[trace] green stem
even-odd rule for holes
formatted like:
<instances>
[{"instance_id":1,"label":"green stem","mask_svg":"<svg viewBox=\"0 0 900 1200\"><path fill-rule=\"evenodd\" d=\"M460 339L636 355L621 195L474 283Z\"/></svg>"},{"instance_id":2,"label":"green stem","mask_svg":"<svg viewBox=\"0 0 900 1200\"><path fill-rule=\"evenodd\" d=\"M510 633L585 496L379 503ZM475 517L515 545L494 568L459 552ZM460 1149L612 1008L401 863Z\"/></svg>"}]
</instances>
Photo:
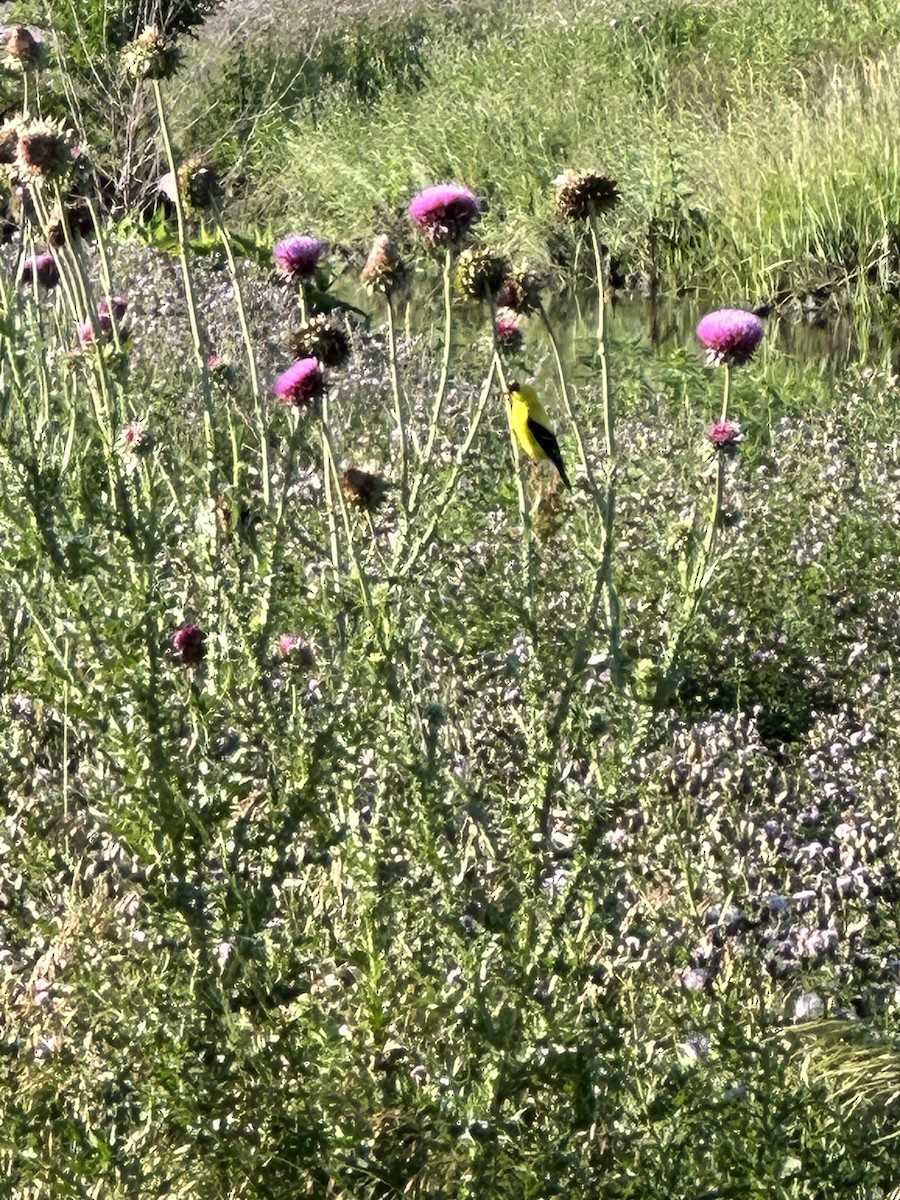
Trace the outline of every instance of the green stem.
<instances>
[{"instance_id":1,"label":"green stem","mask_svg":"<svg viewBox=\"0 0 900 1200\"><path fill-rule=\"evenodd\" d=\"M520 462L520 450L512 424L511 415L508 411L508 424L513 470L516 485L518 506L522 532L520 551L520 560L522 595L530 647L533 655L537 632L535 616L534 567L531 514L527 504ZM495 367L504 396L509 396L508 384L499 354L495 352Z\"/></svg>"},{"instance_id":2,"label":"green stem","mask_svg":"<svg viewBox=\"0 0 900 1200\"><path fill-rule=\"evenodd\" d=\"M451 248L447 247L445 253L443 277L444 335L439 381L432 410L426 444L422 455L420 470L413 484L409 501L409 512L411 516L415 510L419 493L428 472L447 390L451 352L452 324L451 270L452 262Z\"/></svg>"},{"instance_id":3,"label":"green stem","mask_svg":"<svg viewBox=\"0 0 900 1200\"><path fill-rule=\"evenodd\" d=\"M263 496L265 507L269 508L271 497L271 487L267 427L262 401L262 394L255 350L247 319L242 290L230 235L227 230L221 213L217 207L215 215L230 275L237 314L248 366L260 447Z\"/></svg>"},{"instance_id":4,"label":"green stem","mask_svg":"<svg viewBox=\"0 0 900 1200\"><path fill-rule=\"evenodd\" d=\"M292 425L280 495L275 514L271 534L266 575L262 580L264 586L262 607L258 624L260 631L257 643L256 659L263 664L272 627L276 581L284 540L280 535L286 510L289 490L293 475L294 463L300 435L301 419L295 410L291 408L289 412Z\"/></svg>"},{"instance_id":5,"label":"green stem","mask_svg":"<svg viewBox=\"0 0 900 1200\"><path fill-rule=\"evenodd\" d=\"M588 456L580 422L575 411L563 363L559 344L545 308L541 302L538 310L541 320L549 339L557 373L558 390L574 435L580 459L580 464L587 480L589 489L594 500L601 513L605 507L601 490L596 481Z\"/></svg>"},{"instance_id":6,"label":"green stem","mask_svg":"<svg viewBox=\"0 0 900 1200\"><path fill-rule=\"evenodd\" d=\"M616 454L614 415L609 382L606 336L606 316L605 275L603 257L596 227L593 220L590 224L590 234L594 257L597 280L598 306L597 331L598 358L605 438L607 455L612 464Z\"/></svg>"},{"instance_id":7,"label":"green stem","mask_svg":"<svg viewBox=\"0 0 900 1200\"><path fill-rule=\"evenodd\" d=\"M406 561L397 573L402 577L407 577L414 569L420 556L430 543L440 520L444 515L453 498L463 465L475 438L489 398L497 365L497 356L493 360L471 419L467 436L457 451L455 460L446 484L434 507L433 515L428 525L412 547ZM395 558L393 571L396 571L398 559Z\"/></svg>"},{"instance_id":8,"label":"green stem","mask_svg":"<svg viewBox=\"0 0 900 1200\"><path fill-rule=\"evenodd\" d=\"M186 218L181 190L178 186L178 171L170 136L166 112L159 81L154 79L152 85L167 165L176 184L173 195L177 226L179 259L196 366L200 377L204 409L204 426L207 460L207 481L212 531L211 536L216 543L212 550L213 558L217 559L218 553L215 508L218 489L215 447L215 418L211 392L208 365L204 353L196 299L189 260Z\"/></svg>"},{"instance_id":9,"label":"green stem","mask_svg":"<svg viewBox=\"0 0 900 1200\"><path fill-rule=\"evenodd\" d=\"M620 688L622 681L620 607L615 585L614 566L614 532L616 509L617 462L614 413L609 377L606 336L606 311L605 278L603 255L595 223L591 221L589 226L597 279L597 299L598 307L597 332L598 361L607 461L606 500L603 517L604 534L603 551L603 574L605 589L605 607L609 641L611 678L614 685Z\"/></svg>"},{"instance_id":10,"label":"green stem","mask_svg":"<svg viewBox=\"0 0 900 1200\"><path fill-rule=\"evenodd\" d=\"M352 563L359 582L364 607L371 626L383 649L384 647L383 632L378 623L367 578L356 550L348 508L341 486L328 428L323 422L323 446L327 460L326 470L330 473L339 505Z\"/></svg>"},{"instance_id":11,"label":"green stem","mask_svg":"<svg viewBox=\"0 0 900 1200\"><path fill-rule=\"evenodd\" d=\"M341 593L341 558L332 482L332 473L329 467L331 452L329 421L330 416L327 387L323 394L321 406L322 462L326 518L328 527L333 586L337 595Z\"/></svg>"},{"instance_id":12,"label":"green stem","mask_svg":"<svg viewBox=\"0 0 900 1200\"><path fill-rule=\"evenodd\" d=\"M388 331L388 358L395 419L397 429L400 455L400 501L403 514L408 515L409 486L408 473L408 451L405 426L403 395L401 389L397 357L397 344L393 297L388 293L385 297Z\"/></svg>"}]
</instances>

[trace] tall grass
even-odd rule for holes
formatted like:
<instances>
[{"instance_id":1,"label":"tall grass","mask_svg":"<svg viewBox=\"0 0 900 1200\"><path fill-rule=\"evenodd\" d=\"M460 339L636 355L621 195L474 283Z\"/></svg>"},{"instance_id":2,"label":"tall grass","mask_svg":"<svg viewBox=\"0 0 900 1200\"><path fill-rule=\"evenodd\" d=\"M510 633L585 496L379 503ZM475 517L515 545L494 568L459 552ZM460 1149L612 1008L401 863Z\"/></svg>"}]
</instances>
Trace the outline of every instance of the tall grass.
<instances>
[{"instance_id":1,"label":"tall grass","mask_svg":"<svg viewBox=\"0 0 900 1200\"><path fill-rule=\"evenodd\" d=\"M890 289L897 241L890 214L898 199L891 115L897 93L897 17L890 5L847 3L830 6L825 20L818 5L769 6L748 22L739 6L679 2L660 5L504 6L502 21L475 8L468 29L464 22L439 36L437 15L419 11L415 81L383 78L374 92L361 95L349 76L338 78L258 127L256 142L241 161L256 181L246 196L246 213L265 220L276 210L343 239L389 221L410 189L440 178L464 177L493 202L486 229L492 234L553 255L571 253L555 229L545 187L565 163L580 162L614 170L627 197L618 224L619 243L631 274L712 296L721 284L760 303L788 292L800 293L864 277ZM389 23L366 28L373 71L393 32Z\"/></svg>"}]
</instances>

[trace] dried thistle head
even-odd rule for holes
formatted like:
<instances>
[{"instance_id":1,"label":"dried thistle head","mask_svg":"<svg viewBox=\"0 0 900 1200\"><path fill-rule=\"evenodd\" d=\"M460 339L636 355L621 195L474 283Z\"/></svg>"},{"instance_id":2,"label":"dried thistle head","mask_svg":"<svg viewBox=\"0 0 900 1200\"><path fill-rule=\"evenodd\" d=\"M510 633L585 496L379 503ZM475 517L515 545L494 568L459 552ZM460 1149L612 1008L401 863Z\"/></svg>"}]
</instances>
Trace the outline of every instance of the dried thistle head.
<instances>
[{"instance_id":1,"label":"dried thistle head","mask_svg":"<svg viewBox=\"0 0 900 1200\"><path fill-rule=\"evenodd\" d=\"M341 487L348 504L373 513L385 499L389 486L382 475L373 471L347 466L341 474Z\"/></svg>"},{"instance_id":2,"label":"dried thistle head","mask_svg":"<svg viewBox=\"0 0 900 1200\"><path fill-rule=\"evenodd\" d=\"M336 367L345 362L350 355L350 341L344 328L324 314L317 314L309 319L291 336L291 348L296 359L315 358L325 367Z\"/></svg>"},{"instance_id":3,"label":"dried thistle head","mask_svg":"<svg viewBox=\"0 0 900 1200\"><path fill-rule=\"evenodd\" d=\"M23 123L21 117L14 117L3 122L0 126L0 165L11 168L16 161L19 139Z\"/></svg>"},{"instance_id":4,"label":"dried thistle head","mask_svg":"<svg viewBox=\"0 0 900 1200\"><path fill-rule=\"evenodd\" d=\"M122 66L126 75L133 80L163 80L172 76L177 69L181 57L180 52L172 39L163 34L156 25L146 27L136 39L125 46L122 52Z\"/></svg>"},{"instance_id":5,"label":"dried thistle head","mask_svg":"<svg viewBox=\"0 0 900 1200\"><path fill-rule=\"evenodd\" d=\"M566 169L553 181L557 191L557 205L559 213L563 218L574 221L582 221L613 209L620 199L616 181L611 176L594 171Z\"/></svg>"},{"instance_id":6,"label":"dried thistle head","mask_svg":"<svg viewBox=\"0 0 900 1200\"><path fill-rule=\"evenodd\" d=\"M542 542L550 541L560 530L566 521L567 505L563 492L557 487L545 490L542 479L537 483L538 498L531 515L532 527L535 536Z\"/></svg>"},{"instance_id":7,"label":"dried thistle head","mask_svg":"<svg viewBox=\"0 0 900 1200\"><path fill-rule=\"evenodd\" d=\"M524 267L507 275L497 294L496 300L499 307L507 308L519 314L526 315L539 309L541 302L540 293L546 282L534 271Z\"/></svg>"},{"instance_id":8,"label":"dried thistle head","mask_svg":"<svg viewBox=\"0 0 900 1200\"><path fill-rule=\"evenodd\" d=\"M394 289L401 280L404 270L399 252L395 244L387 234L383 234L374 239L361 274L361 280L370 292L380 292L387 294Z\"/></svg>"},{"instance_id":9,"label":"dried thistle head","mask_svg":"<svg viewBox=\"0 0 900 1200\"><path fill-rule=\"evenodd\" d=\"M95 229L88 201L85 197L75 194L71 194L65 198L62 206L56 204L51 212L47 232L48 243L52 246L59 247L67 242L66 230L70 238L79 237L86 238L95 234Z\"/></svg>"},{"instance_id":10,"label":"dried thistle head","mask_svg":"<svg viewBox=\"0 0 900 1200\"><path fill-rule=\"evenodd\" d=\"M216 168L200 155L192 155L177 171L177 183L184 206L188 212L199 212L217 206L221 201L223 192Z\"/></svg>"},{"instance_id":11,"label":"dried thistle head","mask_svg":"<svg viewBox=\"0 0 900 1200\"><path fill-rule=\"evenodd\" d=\"M73 135L59 122L52 120L21 121L14 166L17 176L24 182L32 182L40 179L57 180L64 178L71 168L75 146Z\"/></svg>"},{"instance_id":12,"label":"dried thistle head","mask_svg":"<svg viewBox=\"0 0 900 1200\"><path fill-rule=\"evenodd\" d=\"M47 59L47 49L43 34L26 26L18 25L4 28L0 34L4 40L3 49L3 65L7 70L21 72L40 68Z\"/></svg>"},{"instance_id":13,"label":"dried thistle head","mask_svg":"<svg viewBox=\"0 0 900 1200\"><path fill-rule=\"evenodd\" d=\"M472 246L467 248L460 253L457 265L456 281L458 289L465 295L477 300L488 300L495 295L502 285L509 270L509 265L506 259L488 248Z\"/></svg>"}]
</instances>

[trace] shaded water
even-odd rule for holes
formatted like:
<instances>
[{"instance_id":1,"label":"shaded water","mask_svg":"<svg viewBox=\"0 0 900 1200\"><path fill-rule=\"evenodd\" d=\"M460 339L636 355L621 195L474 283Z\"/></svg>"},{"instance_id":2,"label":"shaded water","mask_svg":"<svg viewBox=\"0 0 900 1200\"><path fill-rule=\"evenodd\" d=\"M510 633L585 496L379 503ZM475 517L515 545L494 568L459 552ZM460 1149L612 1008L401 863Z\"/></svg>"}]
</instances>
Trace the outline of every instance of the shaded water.
<instances>
[{"instance_id":1,"label":"shaded water","mask_svg":"<svg viewBox=\"0 0 900 1200\"><path fill-rule=\"evenodd\" d=\"M819 368L824 373L838 373L848 366L890 361L894 371L900 371L900 326L886 321L876 321L849 313L828 314L818 311L796 316L764 315L767 343L800 364ZM695 325L709 308L688 300L653 302L641 299L615 300L610 309L609 326L611 333L623 332L644 342L653 349L670 349L676 346L696 346ZM553 315L563 321L575 314L577 304L560 305ZM581 307L580 315L589 330L595 323L595 311Z\"/></svg>"}]
</instances>

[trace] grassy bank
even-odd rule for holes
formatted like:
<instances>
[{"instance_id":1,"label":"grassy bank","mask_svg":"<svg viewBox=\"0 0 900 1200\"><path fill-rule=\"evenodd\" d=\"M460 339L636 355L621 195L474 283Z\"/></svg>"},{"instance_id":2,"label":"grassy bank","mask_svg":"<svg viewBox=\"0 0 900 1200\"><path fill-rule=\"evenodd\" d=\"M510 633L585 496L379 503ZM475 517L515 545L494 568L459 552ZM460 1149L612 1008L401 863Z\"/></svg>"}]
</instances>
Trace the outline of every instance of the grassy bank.
<instances>
[{"instance_id":1,"label":"grassy bank","mask_svg":"<svg viewBox=\"0 0 900 1200\"><path fill-rule=\"evenodd\" d=\"M301 43L306 83L244 128L250 145L231 143L231 153L252 182L242 190L239 208L248 218L314 227L341 241L389 225L412 189L443 178L461 178L491 202L484 235L519 243L538 255L565 256L572 251L555 225L547 184L565 165L597 165L619 178L625 199L613 235L628 270L641 280L658 274L665 288L699 289L707 297L741 294L756 302L824 287L846 301L861 279L892 295L898 272L896 211L900 202L895 125L900 69L896 48L900 26L894 5L850 2L764 6L749 16L740 4L665 3L457 6L449 17L425 5L391 17L376 7ZM244 69L261 78L275 60L244 45ZM209 100L203 91L192 100L195 113Z\"/></svg>"}]
</instances>

